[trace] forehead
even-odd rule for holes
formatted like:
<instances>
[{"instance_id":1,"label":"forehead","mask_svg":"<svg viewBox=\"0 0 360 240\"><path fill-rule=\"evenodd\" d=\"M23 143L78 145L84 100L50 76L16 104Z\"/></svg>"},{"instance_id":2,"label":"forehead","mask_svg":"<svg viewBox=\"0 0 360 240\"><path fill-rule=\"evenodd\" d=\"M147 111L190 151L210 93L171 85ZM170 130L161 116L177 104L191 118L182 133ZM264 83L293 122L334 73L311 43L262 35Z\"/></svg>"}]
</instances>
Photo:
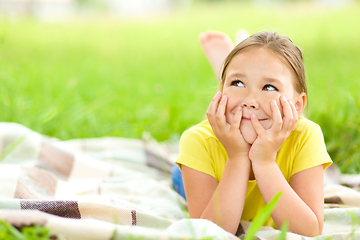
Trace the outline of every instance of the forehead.
<instances>
[{"instance_id":1,"label":"forehead","mask_svg":"<svg viewBox=\"0 0 360 240\"><path fill-rule=\"evenodd\" d=\"M275 53L268 48L255 46L256 47L248 47L241 50L233 56L225 70L223 82L230 76L235 75L242 75L246 77L251 78L256 77L266 79L277 79L283 81L286 85L286 83L290 83L294 87L297 78L295 73L291 66L285 58Z\"/></svg>"},{"instance_id":2,"label":"forehead","mask_svg":"<svg viewBox=\"0 0 360 240\"><path fill-rule=\"evenodd\" d=\"M244 64L250 61L256 61L259 63L266 61L270 64L274 63L278 65L289 68L289 70L293 70L292 69L290 65L286 59L273 51L265 47L253 46L252 46L244 48L235 54L234 55L229 62L228 67L228 68L232 67L236 67L240 68L243 66L238 64L240 62ZM258 64L260 68L260 66L262 65Z\"/></svg>"}]
</instances>

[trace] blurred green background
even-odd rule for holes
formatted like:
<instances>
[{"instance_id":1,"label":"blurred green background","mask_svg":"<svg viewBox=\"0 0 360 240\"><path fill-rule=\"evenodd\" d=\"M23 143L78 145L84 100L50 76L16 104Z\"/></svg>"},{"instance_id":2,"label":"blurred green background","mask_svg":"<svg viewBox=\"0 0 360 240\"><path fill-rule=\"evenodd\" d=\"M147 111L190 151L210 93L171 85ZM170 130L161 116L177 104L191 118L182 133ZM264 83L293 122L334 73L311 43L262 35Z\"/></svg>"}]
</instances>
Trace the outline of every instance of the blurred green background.
<instances>
[{"instance_id":1,"label":"blurred green background","mask_svg":"<svg viewBox=\"0 0 360 240\"><path fill-rule=\"evenodd\" d=\"M360 134L360 31L360 6L357 1L346 5L326 6L309 1L303 2L279 2L272 4L257 1L258 3L230 1L198 1L176 11L144 17L128 18L101 13L85 17L74 17L61 21L41 21L35 17L14 18L4 17L0 18L0 121L20 123L40 133L61 139L86 138L109 136L140 138L144 132L149 132L158 142L179 137L182 132L203 119L208 105L217 88L217 81L203 53L198 40L199 33L210 29L226 32L233 38L238 28L245 28L251 33L263 30L277 31L290 37L304 52L309 91L308 118L318 123L322 128L330 155L343 172L360 173Z\"/></svg>"}]
</instances>

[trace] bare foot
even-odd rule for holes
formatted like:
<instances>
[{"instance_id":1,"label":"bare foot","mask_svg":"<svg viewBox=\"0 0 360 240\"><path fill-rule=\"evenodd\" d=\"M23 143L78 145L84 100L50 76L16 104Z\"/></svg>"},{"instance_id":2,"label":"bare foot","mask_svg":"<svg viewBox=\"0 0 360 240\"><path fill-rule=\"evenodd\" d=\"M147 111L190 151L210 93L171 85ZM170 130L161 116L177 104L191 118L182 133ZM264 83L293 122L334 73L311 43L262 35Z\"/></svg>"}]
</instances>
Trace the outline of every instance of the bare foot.
<instances>
[{"instance_id":1,"label":"bare foot","mask_svg":"<svg viewBox=\"0 0 360 240\"><path fill-rule=\"evenodd\" d=\"M219 81L220 81L220 73L222 66L223 63L228 54L230 53L234 46L229 36L223 33L219 32L211 31L207 31L207 32L200 34L200 42L207 57Z\"/></svg>"},{"instance_id":2,"label":"bare foot","mask_svg":"<svg viewBox=\"0 0 360 240\"><path fill-rule=\"evenodd\" d=\"M249 37L251 35L244 29L239 29L236 33L235 44L239 44L241 42L245 39Z\"/></svg>"}]
</instances>

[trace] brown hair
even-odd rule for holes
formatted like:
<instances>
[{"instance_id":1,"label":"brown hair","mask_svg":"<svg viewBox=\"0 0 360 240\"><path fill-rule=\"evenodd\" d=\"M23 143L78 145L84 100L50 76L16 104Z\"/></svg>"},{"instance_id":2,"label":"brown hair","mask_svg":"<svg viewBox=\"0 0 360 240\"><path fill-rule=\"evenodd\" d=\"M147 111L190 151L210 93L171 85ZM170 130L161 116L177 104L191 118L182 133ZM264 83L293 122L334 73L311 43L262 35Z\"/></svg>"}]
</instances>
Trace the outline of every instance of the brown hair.
<instances>
[{"instance_id":1,"label":"brown hair","mask_svg":"<svg viewBox=\"0 0 360 240\"><path fill-rule=\"evenodd\" d=\"M226 70L233 57L244 49L250 47L254 47L265 48L271 51L288 62L292 69L293 69L296 76L297 80L294 84L295 89L298 93L305 92L307 95L307 89L305 77L305 70L304 66L302 53L301 49L292 42L289 37L285 36L278 35L277 32L273 32L263 31L252 35L241 42L231 51L225 60L223 64L221 76L221 87L222 89L225 81L226 74Z\"/></svg>"}]
</instances>

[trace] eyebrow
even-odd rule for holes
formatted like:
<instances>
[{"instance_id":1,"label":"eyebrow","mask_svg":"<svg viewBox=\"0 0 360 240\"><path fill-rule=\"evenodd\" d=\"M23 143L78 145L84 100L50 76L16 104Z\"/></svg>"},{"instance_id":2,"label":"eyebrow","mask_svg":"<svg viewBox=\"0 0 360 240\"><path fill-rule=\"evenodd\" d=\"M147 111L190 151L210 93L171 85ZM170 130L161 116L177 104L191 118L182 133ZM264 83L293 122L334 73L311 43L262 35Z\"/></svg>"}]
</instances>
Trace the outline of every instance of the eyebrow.
<instances>
[{"instance_id":1,"label":"eyebrow","mask_svg":"<svg viewBox=\"0 0 360 240\"><path fill-rule=\"evenodd\" d=\"M270 78L266 77L267 78L263 78L264 81L272 83L278 83L283 85L283 83L278 79L274 78Z\"/></svg>"},{"instance_id":2,"label":"eyebrow","mask_svg":"<svg viewBox=\"0 0 360 240\"><path fill-rule=\"evenodd\" d=\"M247 76L245 74L237 73L232 73L226 76L229 77L242 77L243 78Z\"/></svg>"}]
</instances>

